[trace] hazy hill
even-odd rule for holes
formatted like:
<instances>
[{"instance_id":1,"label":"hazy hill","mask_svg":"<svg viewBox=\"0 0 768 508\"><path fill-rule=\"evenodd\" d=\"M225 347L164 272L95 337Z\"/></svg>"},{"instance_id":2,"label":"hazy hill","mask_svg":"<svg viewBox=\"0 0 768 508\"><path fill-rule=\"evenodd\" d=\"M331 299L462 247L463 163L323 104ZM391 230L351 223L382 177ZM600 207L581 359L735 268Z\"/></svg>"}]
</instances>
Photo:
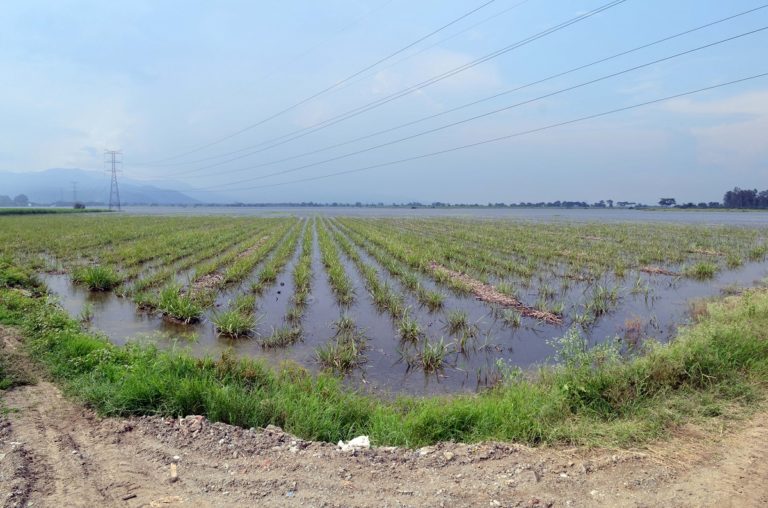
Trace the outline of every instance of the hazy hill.
<instances>
[{"instance_id":1,"label":"hazy hill","mask_svg":"<svg viewBox=\"0 0 768 508\"><path fill-rule=\"evenodd\" d=\"M77 183L77 200L84 202L107 202L109 197L110 181L107 172L90 171L79 169L54 168L43 171L22 173L12 172L0 172L0 195L14 196L18 194L26 194L31 201L36 203L71 202L73 198L73 181ZM176 190L149 185L145 182L129 179L119 178L119 186L121 201L125 204L150 204L167 205L200 203L201 201Z\"/></svg>"}]
</instances>

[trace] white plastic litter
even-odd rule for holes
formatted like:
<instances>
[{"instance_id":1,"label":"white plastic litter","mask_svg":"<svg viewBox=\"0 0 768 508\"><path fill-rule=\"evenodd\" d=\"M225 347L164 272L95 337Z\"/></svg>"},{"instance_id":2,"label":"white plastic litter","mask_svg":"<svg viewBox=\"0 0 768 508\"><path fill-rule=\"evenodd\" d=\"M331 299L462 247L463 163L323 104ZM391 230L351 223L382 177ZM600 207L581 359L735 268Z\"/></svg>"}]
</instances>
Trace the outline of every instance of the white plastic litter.
<instances>
[{"instance_id":1,"label":"white plastic litter","mask_svg":"<svg viewBox=\"0 0 768 508\"><path fill-rule=\"evenodd\" d=\"M339 441L338 444L339 449L343 452L346 452L363 449L370 449L370 441L368 436L359 436L345 443L344 441Z\"/></svg>"}]
</instances>

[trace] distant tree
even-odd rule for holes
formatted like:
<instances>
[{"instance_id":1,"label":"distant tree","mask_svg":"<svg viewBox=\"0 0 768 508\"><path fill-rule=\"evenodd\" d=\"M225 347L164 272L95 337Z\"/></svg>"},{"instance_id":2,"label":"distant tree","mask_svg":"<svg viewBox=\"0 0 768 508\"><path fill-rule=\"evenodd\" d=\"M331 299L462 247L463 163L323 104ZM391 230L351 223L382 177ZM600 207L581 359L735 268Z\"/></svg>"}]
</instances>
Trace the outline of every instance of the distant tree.
<instances>
[{"instance_id":1,"label":"distant tree","mask_svg":"<svg viewBox=\"0 0 768 508\"><path fill-rule=\"evenodd\" d=\"M768 208L768 190L764 190L759 193L757 197L757 207L763 209Z\"/></svg>"},{"instance_id":2,"label":"distant tree","mask_svg":"<svg viewBox=\"0 0 768 508\"><path fill-rule=\"evenodd\" d=\"M708 203L705 202L701 202L697 204L698 208L708 208Z\"/></svg>"},{"instance_id":3,"label":"distant tree","mask_svg":"<svg viewBox=\"0 0 768 508\"><path fill-rule=\"evenodd\" d=\"M18 194L20 195L15 196L13 200L13 203L17 206L26 206L29 204L29 200L27 196L23 194Z\"/></svg>"},{"instance_id":4,"label":"distant tree","mask_svg":"<svg viewBox=\"0 0 768 508\"><path fill-rule=\"evenodd\" d=\"M613 208L614 206L614 201L611 199L606 200L607 203L609 208Z\"/></svg>"},{"instance_id":5,"label":"distant tree","mask_svg":"<svg viewBox=\"0 0 768 508\"><path fill-rule=\"evenodd\" d=\"M759 192L755 189L740 189L739 187L735 187L732 191L727 191L724 196L723 201L723 206L726 208L768 208L768 191Z\"/></svg>"},{"instance_id":6,"label":"distant tree","mask_svg":"<svg viewBox=\"0 0 768 508\"><path fill-rule=\"evenodd\" d=\"M9 196L5 195L0 195L0 206L9 206L13 205L13 201Z\"/></svg>"},{"instance_id":7,"label":"distant tree","mask_svg":"<svg viewBox=\"0 0 768 508\"><path fill-rule=\"evenodd\" d=\"M722 206L721 203L712 201L714 202L709 202L708 205L709 208L718 208Z\"/></svg>"},{"instance_id":8,"label":"distant tree","mask_svg":"<svg viewBox=\"0 0 768 508\"><path fill-rule=\"evenodd\" d=\"M659 201L659 205L662 206L666 207L675 206L676 204L676 199L674 198L661 198Z\"/></svg>"}]
</instances>

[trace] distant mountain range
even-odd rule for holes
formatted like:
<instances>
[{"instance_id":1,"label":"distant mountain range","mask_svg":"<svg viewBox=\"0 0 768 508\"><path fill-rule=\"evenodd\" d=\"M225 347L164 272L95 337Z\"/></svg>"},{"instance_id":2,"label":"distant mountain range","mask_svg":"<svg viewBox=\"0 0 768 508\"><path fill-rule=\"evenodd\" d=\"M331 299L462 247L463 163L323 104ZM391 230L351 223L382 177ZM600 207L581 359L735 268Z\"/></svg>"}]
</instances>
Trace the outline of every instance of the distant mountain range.
<instances>
[{"instance_id":1,"label":"distant mountain range","mask_svg":"<svg viewBox=\"0 0 768 508\"><path fill-rule=\"evenodd\" d=\"M66 168L54 168L37 172L0 172L0 195L14 196L20 194L25 194L31 202L43 204L60 202L71 203L74 197L72 182L75 182L77 200L86 203L107 203L109 199L110 183L109 175L103 172ZM204 202L213 203L232 202L225 197L189 192L183 192L170 188L159 187L137 180L118 178L120 196L122 204L191 205ZM182 188L186 185L167 181L169 187Z\"/></svg>"}]
</instances>

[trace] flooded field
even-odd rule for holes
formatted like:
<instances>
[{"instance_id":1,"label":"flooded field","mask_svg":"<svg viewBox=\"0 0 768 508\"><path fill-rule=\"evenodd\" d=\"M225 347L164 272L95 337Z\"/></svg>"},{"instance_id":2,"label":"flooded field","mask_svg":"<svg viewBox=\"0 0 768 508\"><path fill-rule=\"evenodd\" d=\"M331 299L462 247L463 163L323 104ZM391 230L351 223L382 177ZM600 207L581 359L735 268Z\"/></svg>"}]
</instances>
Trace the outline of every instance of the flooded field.
<instances>
[{"instance_id":1,"label":"flooded field","mask_svg":"<svg viewBox=\"0 0 768 508\"><path fill-rule=\"evenodd\" d=\"M687 224L746 225L768 226L768 212L756 210L721 211L666 209L654 209L650 210L610 208L577 209L535 208L466 208L460 207L450 208L370 207L331 207L261 206L257 207L165 206L129 206L124 209L124 213L134 215L208 216L212 215L264 217L287 216L310 217L321 216L337 217L404 218L443 218L506 219L536 221L562 220L584 222L653 222Z\"/></svg>"},{"instance_id":2,"label":"flooded field","mask_svg":"<svg viewBox=\"0 0 768 508\"><path fill-rule=\"evenodd\" d=\"M529 221L489 218L309 216L295 217L81 217L3 218L1 235L7 253L25 256L39 266L41 276L63 307L114 342L144 341L166 348L186 348L198 355L217 355L229 349L239 355L266 358L271 364L290 359L314 370L333 369L355 386L384 393L444 393L474 390L493 384L510 371L556 360L557 339L574 327L592 344L616 340L629 355L650 339L669 341L678 326L690 320L693 300L732 292L763 283L768 275L768 228L764 225L713 226L625 222Z\"/></svg>"}]
</instances>

